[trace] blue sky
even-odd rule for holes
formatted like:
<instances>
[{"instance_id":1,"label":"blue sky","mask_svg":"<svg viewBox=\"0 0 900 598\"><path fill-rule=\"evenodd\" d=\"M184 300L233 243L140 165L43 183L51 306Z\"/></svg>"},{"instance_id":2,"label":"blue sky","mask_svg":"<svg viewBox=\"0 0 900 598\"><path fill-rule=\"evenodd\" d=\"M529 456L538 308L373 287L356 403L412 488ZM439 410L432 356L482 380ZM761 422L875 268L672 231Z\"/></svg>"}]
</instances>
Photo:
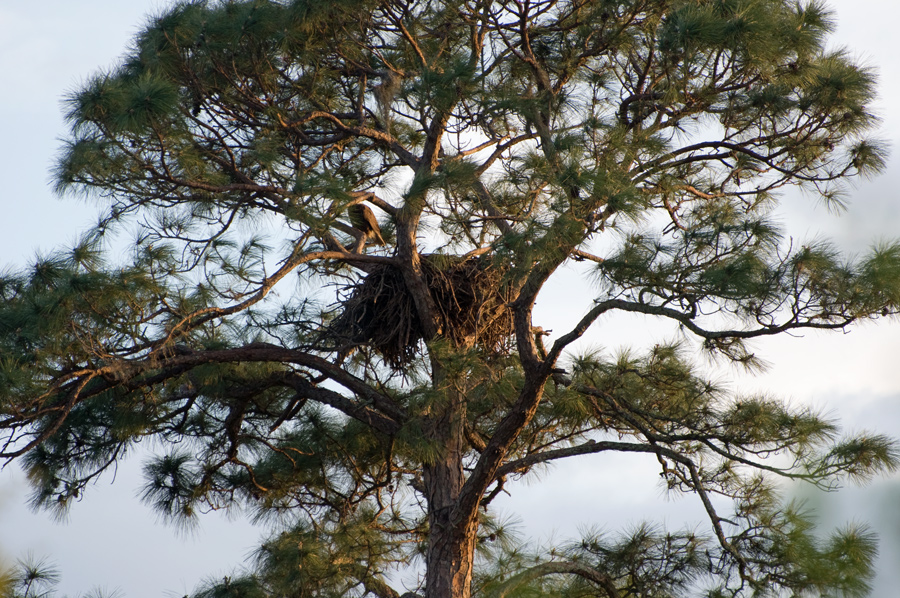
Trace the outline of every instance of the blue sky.
<instances>
[{"instance_id":1,"label":"blue sky","mask_svg":"<svg viewBox=\"0 0 900 598\"><path fill-rule=\"evenodd\" d=\"M8 0L0 4L0 72L5 90L0 94L0 169L2 213L0 220L0 265L24 265L36 254L70 242L95 219L93 206L75 198L59 200L50 193L48 172L60 138L65 135L61 97L99 69L113 65L148 14L167 3L136 0L53 0L38 2ZM189 536L157 523L155 515L134 497L140 485L137 459L130 460L115 477L103 478L63 523L27 509L27 487L13 465L0 472L0 554L7 563L28 552L47 557L62 571L62 592L74 595L96 586L121 589L125 596L184 595L204 577L224 574L244 561L260 533L241 518L212 514ZM900 324L867 324L848 333L816 334L757 343L756 349L772 365L764 375L751 378L726 367L716 373L734 380L731 386L742 393L766 389L797 402L812 405L842 419L850 430L870 429L900 437ZM834 40L880 72L880 99L875 107L883 119L883 136L895 148L887 172L875 181L860 183L850 191L851 207L840 217L833 216L808 198L789 196L780 216L798 240L822 236L833 238L850 252L861 251L874 240L900 236L900 64L895 59L900 4L892 0L830 0L839 24ZM516 489L500 506L519 516L526 533L545 538L570 536L583 521L614 530L649 515L670 522L702 517L691 499L671 500L662 496L655 471L640 460L597 458L551 469L542 484ZM885 538L877 596L888 596L900 583L896 565L900 555L900 477L826 497L809 497L821 510L826 526L841 520L869 521ZM592 339L613 351L635 335L648 341L673 332L635 317L606 323L602 339ZM564 329L566 321L555 307L568 301L577 277L563 275L558 294L544 297L536 322L547 328ZM577 318L580 307L564 311Z\"/></svg>"}]
</instances>

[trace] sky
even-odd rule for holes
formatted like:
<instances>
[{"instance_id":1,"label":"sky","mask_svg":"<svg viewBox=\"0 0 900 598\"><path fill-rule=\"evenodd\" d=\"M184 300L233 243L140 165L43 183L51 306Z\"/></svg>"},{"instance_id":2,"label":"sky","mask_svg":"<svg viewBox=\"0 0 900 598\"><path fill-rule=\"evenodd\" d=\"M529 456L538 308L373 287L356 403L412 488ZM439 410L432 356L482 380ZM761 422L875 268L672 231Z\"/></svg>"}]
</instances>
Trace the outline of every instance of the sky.
<instances>
[{"instance_id":1,"label":"sky","mask_svg":"<svg viewBox=\"0 0 900 598\"><path fill-rule=\"evenodd\" d=\"M97 70L114 65L147 16L167 5L163 1L124 0L4 0L0 5L0 162L0 267L25 265L37 254L71 242L96 219L94 206L74 198L57 199L49 187L49 170L65 129L61 99ZM225 575L247 560L263 530L253 527L237 514L231 517L216 513L202 518L200 528L189 534L164 525L136 497L141 485L139 454L123 464L115 476L106 476L73 508L65 523L28 509L28 485L14 464L0 471L0 562L11 563L29 553L54 563L61 573L60 592L73 596L99 586L129 597L185 595L203 578ZM848 333L814 334L761 341L753 347L771 365L764 374L752 377L717 363L709 366L738 393L765 391L812 406L842 420L847 431L872 430L900 437L900 324L879 322L858 327ZM880 97L874 108L883 119L882 136L895 148L885 174L850 189L848 210L839 216L831 214L808 197L788 196L779 216L797 241L828 237L851 254L861 252L873 242L900 236L900 70L894 57L900 6L895 0L828 0L838 19L833 44L845 48L880 73ZM539 484L510 488L512 495L494 503L520 520L523 533L541 539L570 537L585 526L598 525L612 531L648 518L676 525L683 520L702 522L703 515L695 498L674 499L663 496L655 469L642 458L597 456L551 469ZM868 523L883 536L874 597L895 595L900 579L900 476L824 496L799 487L787 490L818 508L824 527L848 521ZM612 352L633 340L646 343L673 336L672 330L636 316L605 321L588 341ZM579 273L570 270L539 304L535 324L561 331L582 313L577 305L565 310L579 282Z\"/></svg>"}]
</instances>

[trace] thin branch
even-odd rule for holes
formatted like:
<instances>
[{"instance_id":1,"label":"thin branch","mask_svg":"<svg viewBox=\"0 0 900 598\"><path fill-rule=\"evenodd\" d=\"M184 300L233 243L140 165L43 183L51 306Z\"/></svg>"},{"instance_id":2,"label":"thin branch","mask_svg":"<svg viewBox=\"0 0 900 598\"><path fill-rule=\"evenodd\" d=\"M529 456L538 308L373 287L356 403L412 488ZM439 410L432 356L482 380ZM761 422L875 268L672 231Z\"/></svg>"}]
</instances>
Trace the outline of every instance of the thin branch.
<instances>
[{"instance_id":1,"label":"thin branch","mask_svg":"<svg viewBox=\"0 0 900 598\"><path fill-rule=\"evenodd\" d=\"M492 598L505 598L521 586L541 577L552 575L567 574L576 575L599 586L608 598L620 598L621 595L615 585L614 581L611 577L584 564L568 561L562 562L547 562L530 568L513 576L505 582L491 594Z\"/></svg>"}]
</instances>

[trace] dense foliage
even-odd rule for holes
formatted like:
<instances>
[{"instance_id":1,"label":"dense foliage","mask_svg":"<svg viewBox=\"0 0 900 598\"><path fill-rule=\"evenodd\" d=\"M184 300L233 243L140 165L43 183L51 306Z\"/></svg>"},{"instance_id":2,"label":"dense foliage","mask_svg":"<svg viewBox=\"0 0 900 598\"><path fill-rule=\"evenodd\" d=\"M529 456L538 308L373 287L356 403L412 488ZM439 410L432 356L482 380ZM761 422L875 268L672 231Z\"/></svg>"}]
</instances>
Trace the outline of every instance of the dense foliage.
<instances>
[{"instance_id":1,"label":"dense foliage","mask_svg":"<svg viewBox=\"0 0 900 598\"><path fill-rule=\"evenodd\" d=\"M884 151L871 139L873 76L843 52L824 50L830 15L818 0L252 0L178 3L148 23L120 65L96 76L66 101L71 130L55 173L59 193L84 193L106 206L102 220L77 244L0 278L0 455L27 468L39 506L61 510L140 441L151 438L159 456L146 465L145 500L179 523L204 510L241 505L276 529L250 570L197 590L197 596L399 596L396 571L410 565L423 572L414 592L428 596L677 596L862 595L872 572L873 537L856 528L818 537L799 507L781 503L776 484L787 477L830 488L896 467L897 447L881 435L840 436L835 423L773 397L732 395L707 378L689 354L692 346L753 368L752 338L809 328L835 329L900 311L900 244L886 244L853 261L823 242L793 247L771 219L782 189L798 185L829 205L839 205L842 180L878 171ZM641 453L657 461L667 491L694 495L708 514L704 527L670 531L648 524L620 534L590 534L545 553L517 542L492 513L491 503L509 479L528 477L549 462L603 452ZM610 355L570 348L589 331L603 339L604 317L623 311L677 322L684 339ZM535 303L563 265L572 265L596 282L580 319L571 330L547 332L532 318ZM28 596L24 573L6 592Z\"/></svg>"}]
</instances>

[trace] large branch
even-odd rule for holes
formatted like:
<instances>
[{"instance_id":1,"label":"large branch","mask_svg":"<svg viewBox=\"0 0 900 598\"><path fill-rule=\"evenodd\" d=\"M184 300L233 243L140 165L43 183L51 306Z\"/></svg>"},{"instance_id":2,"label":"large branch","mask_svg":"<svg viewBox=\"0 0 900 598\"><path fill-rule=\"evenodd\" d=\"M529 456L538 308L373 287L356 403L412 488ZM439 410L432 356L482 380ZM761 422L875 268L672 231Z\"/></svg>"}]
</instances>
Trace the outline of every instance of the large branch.
<instances>
[{"instance_id":1,"label":"large branch","mask_svg":"<svg viewBox=\"0 0 900 598\"><path fill-rule=\"evenodd\" d=\"M579 322L570 332L557 339L548 353L548 360L555 360L566 346L581 337L597 318L608 311L617 310L661 316L677 321L694 334L707 340L730 339L747 339L779 334L789 330L810 328L815 329L843 329L858 318L848 315L836 322L823 321L819 322L813 321L814 316L804 320L793 318L780 324L741 330L708 330L697 325L694 321L692 315L671 308L617 299L608 299L597 303Z\"/></svg>"},{"instance_id":2,"label":"large branch","mask_svg":"<svg viewBox=\"0 0 900 598\"><path fill-rule=\"evenodd\" d=\"M647 439L646 450L637 452L653 452L659 457L665 457L685 467L689 473L689 480L681 477L682 481L696 492L702 503L721 547L736 560L743 577L745 571L746 563L739 551L730 543L725 535L722 525L723 521L712 503L709 492L704 485L700 475L700 471L695 462L680 451L660 445L659 440L653 431L630 414L623 410L614 397L600 390L581 386L578 390L585 393L602 398L612 406L639 432Z\"/></svg>"},{"instance_id":3,"label":"large branch","mask_svg":"<svg viewBox=\"0 0 900 598\"><path fill-rule=\"evenodd\" d=\"M522 458L511 461L498 468L495 475L497 479L507 475L523 471L535 465L573 456L599 453L608 451L625 452L636 452L657 454L657 450L651 445L625 442L607 441L591 441L579 445L532 454Z\"/></svg>"},{"instance_id":4,"label":"large branch","mask_svg":"<svg viewBox=\"0 0 900 598\"><path fill-rule=\"evenodd\" d=\"M408 194L402 208L395 215L397 243L397 258L402 275L413 299L417 314L424 330L426 340L430 340L442 333L440 316L433 297L426 281L417 242L421 215L425 207L427 191L421 189L416 192ZM446 112L437 114L429 125L423 146L422 155L415 167L415 175L411 188L415 188L420 183L433 175L440 165L441 142L455 102Z\"/></svg>"},{"instance_id":5,"label":"large branch","mask_svg":"<svg viewBox=\"0 0 900 598\"><path fill-rule=\"evenodd\" d=\"M387 434L395 433L406 419L406 414L388 397L378 392L363 380L320 357L299 351L265 343L254 343L245 346L229 349L198 351L183 349L173 356L153 355L144 359L127 362L117 362L91 370L84 370L84 374L55 389L63 398L61 405L42 410L41 414L29 417L17 415L15 421L34 420L39 416L56 414L56 420L19 450L0 453L0 457L9 458L18 457L49 438L62 423L75 404L116 388L132 391L165 382L197 366L213 363L273 362L298 365L315 370L360 397L361 401L353 401L333 391L320 388L308 383L298 386L295 379L291 379L292 385L307 398L327 404ZM0 427L8 427L12 421L8 418Z\"/></svg>"},{"instance_id":6,"label":"large branch","mask_svg":"<svg viewBox=\"0 0 900 598\"><path fill-rule=\"evenodd\" d=\"M278 282L299 266L310 261L331 259L349 262L386 263L394 263L390 258L354 253L344 250L319 251L308 253L300 253L295 249L295 253L288 257L277 271L264 279L257 290L246 299L228 307L211 307L196 311L186 316L171 328L168 336L157 343L157 348L162 348L186 327L195 328L214 319L220 318L240 312L264 299Z\"/></svg>"},{"instance_id":7,"label":"large branch","mask_svg":"<svg viewBox=\"0 0 900 598\"><path fill-rule=\"evenodd\" d=\"M220 350L191 352L172 358L167 365L178 366L190 364L244 362L277 362L304 366L318 371L330 379L358 395L389 417L400 423L406 419L406 415L391 399L377 391L364 381L336 365L320 357L300 351L266 343L253 343L244 347Z\"/></svg>"},{"instance_id":8,"label":"large branch","mask_svg":"<svg viewBox=\"0 0 900 598\"><path fill-rule=\"evenodd\" d=\"M810 166L799 166L792 168L787 168L782 165L785 155L789 155L791 147L786 147L766 153L760 153L749 148L758 143L762 147L766 146L754 140L736 143L722 140L702 142L673 151L660 158L647 162L638 169L639 175L634 177L635 183L643 181L650 177L653 173L696 162L721 161L730 157L735 153L743 154L766 165L773 170L790 179L795 179L807 182L821 182L837 180L847 174L849 167L845 167L837 173L818 176L801 174L805 170L809 170ZM694 155L676 160L672 159L679 155L692 153L701 150L721 150L729 151ZM777 137L790 138L786 133Z\"/></svg>"},{"instance_id":9,"label":"large branch","mask_svg":"<svg viewBox=\"0 0 900 598\"><path fill-rule=\"evenodd\" d=\"M400 428L400 424L393 419L374 409L370 405L356 402L332 390L315 386L301 376L294 374L287 377L289 384L297 391L298 397L310 399L319 403L330 406L378 431L388 435L396 434Z\"/></svg>"},{"instance_id":10,"label":"large branch","mask_svg":"<svg viewBox=\"0 0 900 598\"><path fill-rule=\"evenodd\" d=\"M532 419L543 395L543 387L551 372L549 367L527 368L525 383L517 399L506 415L500 422L484 448L470 474L464 484L451 517L452 523L459 524L476 516L478 506L487 488L497 477L497 473L513 442Z\"/></svg>"}]
</instances>

